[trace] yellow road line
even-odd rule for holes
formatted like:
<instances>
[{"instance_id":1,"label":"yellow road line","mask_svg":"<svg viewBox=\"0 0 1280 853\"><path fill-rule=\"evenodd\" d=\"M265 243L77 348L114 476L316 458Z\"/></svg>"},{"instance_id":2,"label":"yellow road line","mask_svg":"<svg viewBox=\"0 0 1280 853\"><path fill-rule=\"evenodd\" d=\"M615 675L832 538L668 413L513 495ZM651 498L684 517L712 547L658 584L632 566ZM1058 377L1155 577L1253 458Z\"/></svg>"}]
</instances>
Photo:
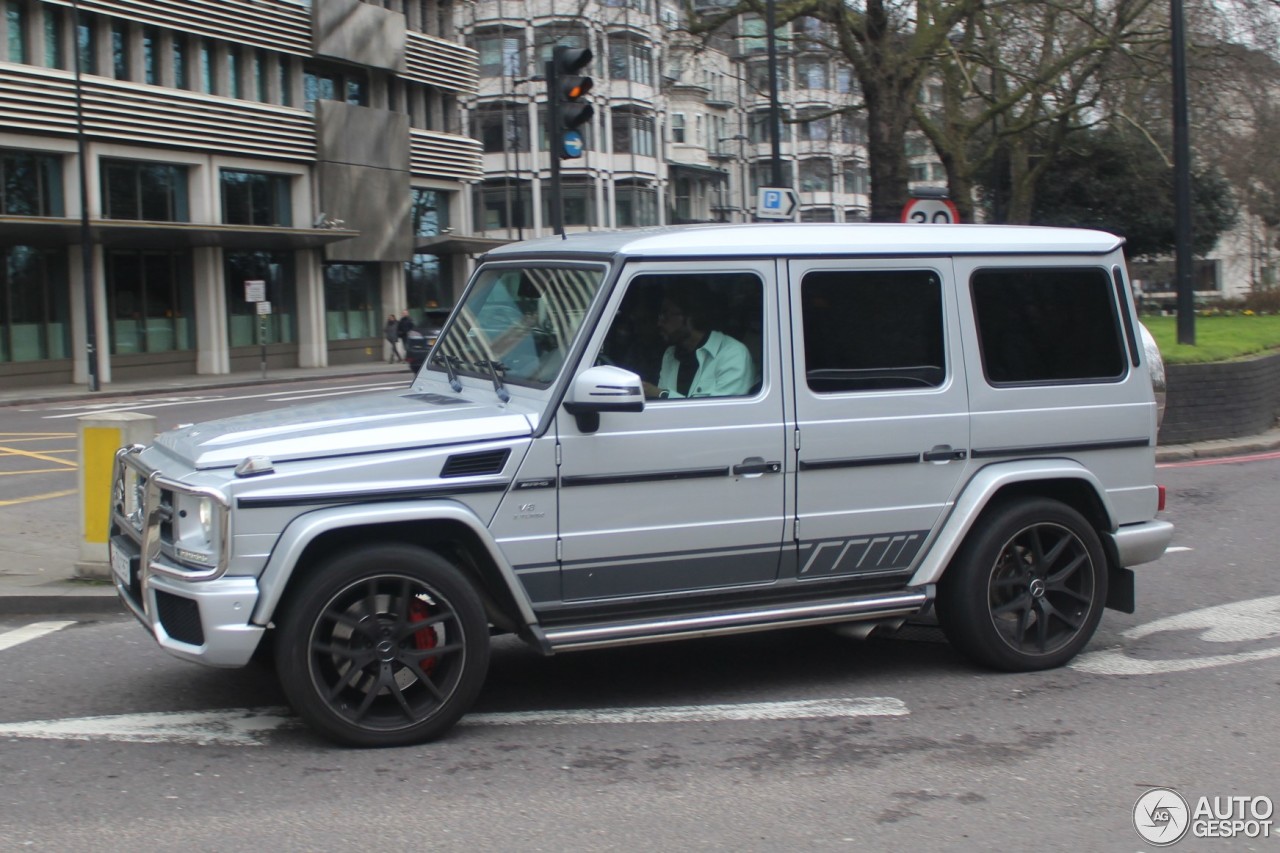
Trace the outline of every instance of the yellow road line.
<instances>
[{"instance_id":1,"label":"yellow road line","mask_svg":"<svg viewBox=\"0 0 1280 853\"><path fill-rule=\"evenodd\" d=\"M54 499L76 494L77 490L72 489L58 492L30 496L11 500L0 501L0 507L4 507L33 502L50 499Z\"/></svg>"},{"instance_id":2,"label":"yellow road line","mask_svg":"<svg viewBox=\"0 0 1280 853\"><path fill-rule=\"evenodd\" d=\"M28 451L23 451L4 446L0 446L0 456L5 455L15 455L37 460L56 463L75 467L77 463L42 454Z\"/></svg>"},{"instance_id":3,"label":"yellow road line","mask_svg":"<svg viewBox=\"0 0 1280 853\"><path fill-rule=\"evenodd\" d=\"M39 469L12 471L0 471L0 476L7 476L26 475L48 473L72 473L78 469L72 468L56 468L54 469Z\"/></svg>"},{"instance_id":4,"label":"yellow road line","mask_svg":"<svg viewBox=\"0 0 1280 853\"><path fill-rule=\"evenodd\" d=\"M21 440L25 440L20 437L30 437L32 441L38 438L71 438L76 436L76 433L40 433L34 432L6 433L0 432L0 438Z\"/></svg>"},{"instance_id":5,"label":"yellow road line","mask_svg":"<svg viewBox=\"0 0 1280 853\"><path fill-rule=\"evenodd\" d=\"M69 434L50 434L46 436L32 437L13 437L0 435L0 439L2 439L8 444L12 444L28 442L47 442L57 440L65 440L76 436Z\"/></svg>"}]
</instances>

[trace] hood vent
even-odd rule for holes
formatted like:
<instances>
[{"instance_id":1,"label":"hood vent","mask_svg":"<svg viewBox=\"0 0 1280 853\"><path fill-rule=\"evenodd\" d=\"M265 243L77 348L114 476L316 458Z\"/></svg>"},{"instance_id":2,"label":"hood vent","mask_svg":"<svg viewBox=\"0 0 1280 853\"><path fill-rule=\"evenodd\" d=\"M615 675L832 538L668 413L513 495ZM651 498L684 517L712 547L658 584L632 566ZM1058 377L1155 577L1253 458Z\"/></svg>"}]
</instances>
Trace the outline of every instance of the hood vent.
<instances>
[{"instance_id":1,"label":"hood vent","mask_svg":"<svg viewBox=\"0 0 1280 853\"><path fill-rule=\"evenodd\" d=\"M440 474L441 478L476 476L498 474L503 470L510 453L510 448L455 455L448 458Z\"/></svg>"}]
</instances>

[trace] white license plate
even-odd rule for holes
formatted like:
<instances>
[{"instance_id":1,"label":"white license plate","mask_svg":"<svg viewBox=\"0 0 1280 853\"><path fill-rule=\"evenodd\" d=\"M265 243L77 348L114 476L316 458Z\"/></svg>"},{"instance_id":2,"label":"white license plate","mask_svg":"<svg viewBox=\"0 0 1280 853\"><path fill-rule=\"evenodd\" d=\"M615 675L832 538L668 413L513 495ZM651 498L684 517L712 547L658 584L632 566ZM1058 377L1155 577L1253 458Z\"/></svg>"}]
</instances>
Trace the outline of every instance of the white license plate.
<instances>
[{"instance_id":1,"label":"white license plate","mask_svg":"<svg viewBox=\"0 0 1280 853\"><path fill-rule=\"evenodd\" d=\"M121 581L127 585L130 581L130 556L121 549L115 543L111 543L109 547L110 553L110 561L113 572Z\"/></svg>"}]
</instances>

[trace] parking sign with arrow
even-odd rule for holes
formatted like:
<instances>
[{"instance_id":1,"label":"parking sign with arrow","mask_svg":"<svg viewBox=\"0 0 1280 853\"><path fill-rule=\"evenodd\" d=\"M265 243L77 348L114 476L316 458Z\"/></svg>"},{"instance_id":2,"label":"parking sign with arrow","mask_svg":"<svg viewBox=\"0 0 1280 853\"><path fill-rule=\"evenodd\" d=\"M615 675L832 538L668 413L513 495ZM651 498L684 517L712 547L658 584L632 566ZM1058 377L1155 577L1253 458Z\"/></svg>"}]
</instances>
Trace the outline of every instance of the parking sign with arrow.
<instances>
[{"instance_id":1,"label":"parking sign with arrow","mask_svg":"<svg viewBox=\"0 0 1280 853\"><path fill-rule=\"evenodd\" d=\"M788 220L792 219L798 204L798 197L794 190L788 188L760 187L758 191L756 217L762 219L777 219Z\"/></svg>"}]
</instances>

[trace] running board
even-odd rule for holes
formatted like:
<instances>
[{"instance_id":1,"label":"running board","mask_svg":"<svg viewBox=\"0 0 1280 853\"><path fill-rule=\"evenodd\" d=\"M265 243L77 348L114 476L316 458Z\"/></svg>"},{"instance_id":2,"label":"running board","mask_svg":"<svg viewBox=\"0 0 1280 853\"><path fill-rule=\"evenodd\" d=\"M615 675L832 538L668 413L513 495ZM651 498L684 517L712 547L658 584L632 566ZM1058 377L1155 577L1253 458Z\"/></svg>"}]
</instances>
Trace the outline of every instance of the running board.
<instances>
[{"instance_id":1,"label":"running board","mask_svg":"<svg viewBox=\"0 0 1280 853\"><path fill-rule=\"evenodd\" d=\"M837 600L789 604L775 604L752 609L594 624L545 630L543 638L550 651L557 652L696 638L773 629L907 616L919 612L931 599L925 591L908 591Z\"/></svg>"}]
</instances>

